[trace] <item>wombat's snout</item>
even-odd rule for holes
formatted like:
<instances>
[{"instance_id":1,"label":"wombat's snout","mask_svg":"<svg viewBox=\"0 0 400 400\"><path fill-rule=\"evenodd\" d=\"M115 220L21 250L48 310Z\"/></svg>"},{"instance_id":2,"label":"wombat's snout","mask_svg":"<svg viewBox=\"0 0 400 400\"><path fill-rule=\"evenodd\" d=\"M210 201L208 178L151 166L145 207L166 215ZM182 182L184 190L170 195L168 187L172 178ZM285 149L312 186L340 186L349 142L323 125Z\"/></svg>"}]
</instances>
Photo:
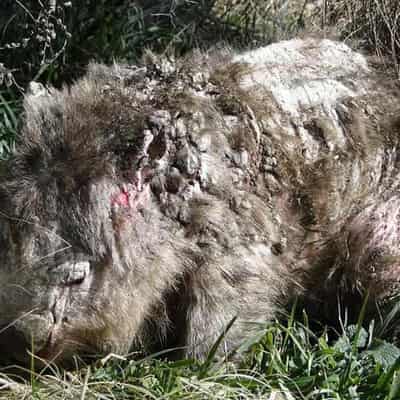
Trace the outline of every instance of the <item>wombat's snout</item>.
<instances>
[{"instance_id":1,"label":"wombat's snout","mask_svg":"<svg viewBox=\"0 0 400 400\"><path fill-rule=\"evenodd\" d=\"M19 361L26 359L27 354L27 350L29 346L24 334L16 329L14 326L9 327L0 327L0 352L6 361L9 359Z\"/></svg>"},{"instance_id":2,"label":"wombat's snout","mask_svg":"<svg viewBox=\"0 0 400 400\"><path fill-rule=\"evenodd\" d=\"M7 325L0 328L0 352L4 357L23 362L29 360L29 353L36 354L45 348L50 340L53 323L54 319L50 311L42 315L34 315L36 314L27 315Z\"/></svg>"},{"instance_id":3,"label":"wombat's snout","mask_svg":"<svg viewBox=\"0 0 400 400\"><path fill-rule=\"evenodd\" d=\"M0 352L5 358L26 364L28 363L33 354L40 357L49 353L53 355L53 351L60 335L64 328L64 323L68 323L70 310L68 306L71 297L75 291L85 291L86 284L89 284L90 265L89 261L79 261L77 262L65 262L48 269L47 272L51 285L48 292L49 298L48 303L31 310L27 310L22 314L15 316L14 320L7 321L0 328Z\"/></svg>"}]
</instances>

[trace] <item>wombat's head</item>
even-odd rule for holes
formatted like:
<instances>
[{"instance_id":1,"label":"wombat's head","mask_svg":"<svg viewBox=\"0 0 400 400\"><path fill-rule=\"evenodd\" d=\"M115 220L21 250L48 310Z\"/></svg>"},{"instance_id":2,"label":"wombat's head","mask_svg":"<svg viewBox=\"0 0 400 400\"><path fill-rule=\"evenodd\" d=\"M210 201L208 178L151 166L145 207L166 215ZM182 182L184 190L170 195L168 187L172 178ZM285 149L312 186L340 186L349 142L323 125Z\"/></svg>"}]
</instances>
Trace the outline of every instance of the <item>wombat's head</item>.
<instances>
[{"instance_id":1,"label":"wombat's head","mask_svg":"<svg viewBox=\"0 0 400 400\"><path fill-rule=\"evenodd\" d=\"M167 255L154 254L149 243L156 246L159 237L156 210L151 207L148 177L150 160L158 155L155 149L148 155L149 140L138 125L138 112L133 105L134 101L122 92L117 81L107 84L92 77L81 81L69 90L45 92L36 97L30 94L25 101L25 118L17 153L3 166L0 181L0 353L11 360L24 363L30 359L29 351L46 360L68 361L74 355L97 354L128 351L141 326L145 314L168 280L157 268ZM151 285L147 285L147 276L152 276Z\"/></svg>"}]
</instances>

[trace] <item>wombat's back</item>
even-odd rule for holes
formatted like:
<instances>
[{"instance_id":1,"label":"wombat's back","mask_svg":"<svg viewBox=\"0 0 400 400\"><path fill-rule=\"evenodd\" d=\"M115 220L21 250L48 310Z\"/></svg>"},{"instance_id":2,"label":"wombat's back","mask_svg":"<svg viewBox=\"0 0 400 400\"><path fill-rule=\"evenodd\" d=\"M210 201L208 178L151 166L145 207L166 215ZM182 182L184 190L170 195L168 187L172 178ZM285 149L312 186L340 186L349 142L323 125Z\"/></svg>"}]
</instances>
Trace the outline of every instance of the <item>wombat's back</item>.
<instances>
[{"instance_id":1,"label":"wombat's back","mask_svg":"<svg viewBox=\"0 0 400 400\"><path fill-rule=\"evenodd\" d=\"M264 183L271 195L272 207L278 213L282 226L287 230L281 237L288 242L286 248L293 258L290 264L293 268L292 278L298 282L302 292L312 309L331 318L338 298L343 298L345 306L358 310L365 295L369 292L373 303L378 300L393 298L398 294L400 265L398 244L400 230L398 222L399 198L399 170L398 153L400 126L399 112L400 96L395 80L381 74L361 55L353 52L345 45L327 40L317 41L285 41L244 55L236 56L235 60L248 62L255 70L244 76L241 87L254 92L270 92L272 101L265 102L271 113L258 114L258 120L264 134L264 149L273 154L274 166L264 164L262 168Z\"/></svg>"}]
</instances>

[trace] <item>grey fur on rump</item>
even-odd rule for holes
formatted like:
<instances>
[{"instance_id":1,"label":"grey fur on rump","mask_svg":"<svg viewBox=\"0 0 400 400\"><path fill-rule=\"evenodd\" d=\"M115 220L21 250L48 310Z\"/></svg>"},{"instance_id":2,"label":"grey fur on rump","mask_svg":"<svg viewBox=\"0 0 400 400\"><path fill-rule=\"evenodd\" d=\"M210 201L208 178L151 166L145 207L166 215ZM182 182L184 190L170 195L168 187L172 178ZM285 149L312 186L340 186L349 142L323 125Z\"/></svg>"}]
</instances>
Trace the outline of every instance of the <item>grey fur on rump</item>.
<instances>
[{"instance_id":1,"label":"grey fur on rump","mask_svg":"<svg viewBox=\"0 0 400 400\"><path fill-rule=\"evenodd\" d=\"M0 351L9 360L28 363L31 346L40 358L66 365L76 355L120 353L181 346L183 355L203 358L231 320L238 318L225 337L221 351L231 351L259 326L253 323L270 321L299 295L323 316L326 306L332 314L339 295L344 299L361 298L369 290L371 303L388 301L399 293L400 252L399 143L399 93L364 58L339 42L308 39L283 42L239 55L228 52L200 53L176 61L148 55L140 66L91 65L86 76L63 90L41 87L25 97L25 116L16 153L2 166L0 180Z\"/></svg>"}]
</instances>

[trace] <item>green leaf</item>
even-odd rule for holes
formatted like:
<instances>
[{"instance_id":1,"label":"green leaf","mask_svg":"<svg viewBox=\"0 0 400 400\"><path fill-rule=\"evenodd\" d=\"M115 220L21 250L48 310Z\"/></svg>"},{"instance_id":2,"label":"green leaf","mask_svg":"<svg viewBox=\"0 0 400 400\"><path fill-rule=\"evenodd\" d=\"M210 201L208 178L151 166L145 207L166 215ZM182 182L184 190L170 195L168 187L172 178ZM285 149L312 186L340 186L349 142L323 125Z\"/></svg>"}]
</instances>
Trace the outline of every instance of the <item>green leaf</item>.
<instances>
[{"instance_id":1,"label":"green leaf","mask_svg":"<svg viewBox=\"0 0 400 400\"><path fill-rule=\"evenodd\" d=\"M206 360L204 362L201 366L200 368L199 375L198 374L199 378L200 379L204 377L212 362L213 361L218 348L228 332L236 320L238 318L235 316L228 324L227 326L218 338L210 350Z\"/></svg>"},{"instance_id":2,"label":"green leaf","mask_svg":"<svg viewBox=\"0 0 400 400\"><path fill-rule=\"evenodd\" d=\"M400 356L400 349L394 345L388 342L379 339L375 339L373 343L371 348L363 353L363 355L368 355L372 357L376 363L380 364L385 368L389 368L393 366L396 361Z\"/></svg>"}]
</instances>

